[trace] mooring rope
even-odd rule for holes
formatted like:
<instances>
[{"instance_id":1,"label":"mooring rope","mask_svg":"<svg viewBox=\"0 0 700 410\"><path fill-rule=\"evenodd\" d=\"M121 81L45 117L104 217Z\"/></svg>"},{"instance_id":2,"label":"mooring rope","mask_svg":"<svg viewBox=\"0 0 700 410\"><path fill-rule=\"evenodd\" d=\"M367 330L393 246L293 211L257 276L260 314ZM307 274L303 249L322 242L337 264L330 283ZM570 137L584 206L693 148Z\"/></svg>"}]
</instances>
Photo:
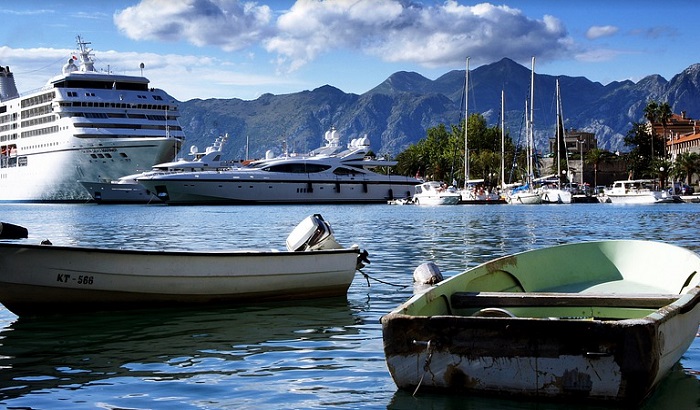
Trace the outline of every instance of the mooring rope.
<instances>
[{"instance_id":1,"label":"mooring rope","mask_svg":"<svg viewBox=\"0 0 700 410\"><path fill-rule=\"evenodd\" d=\"M413 397L416 395L421 385L425 375L429 372L431 359L433 354L432 345L430 339L428 342L424 342L413 340L413 344L425 344L427 353L426 360L423 368L424 372L419 381L413 393Z\"/></svg>"},{"instance_id":2,"label":"mooring rope","mask_svg":"<svg viewBox=\"0 0 700 410\"><path fill-rule=\"evenodd\" d=\"M371 287L370 283L370 279L380 283L392 286L403 288L409 287L409 285L401 285L392 283L385 281L372 277L361 270L357 268L357 271L361 273L365 278L367 282L368 287Z\"/></svg>"}]
</instances>

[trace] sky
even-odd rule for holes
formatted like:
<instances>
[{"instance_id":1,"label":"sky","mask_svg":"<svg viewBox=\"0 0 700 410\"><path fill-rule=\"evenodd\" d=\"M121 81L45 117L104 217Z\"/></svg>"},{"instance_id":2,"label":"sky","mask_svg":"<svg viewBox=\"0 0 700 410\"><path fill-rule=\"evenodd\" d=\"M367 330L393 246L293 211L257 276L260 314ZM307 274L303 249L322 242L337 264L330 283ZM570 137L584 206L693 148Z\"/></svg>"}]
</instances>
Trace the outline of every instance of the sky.
<instances>
[{"instance_id":1,"label":"sky","mask_svg":"<svg viewBox=\"0 0 700 410\"><path fill-rule=\"evenodd\" d=\"M21 94L42 87L75 52L77 34L92 44L98 69L123 74L148 76L153 87L161 88L181 102L196 98L238 98L251 101L266 93L288 94L330 85L348 93L363 94L399 71L416 72L432 80L454 69L464 70L468 56L470 69L508 57L529 68L532 55L536 57L536 73L554 75L583 76L603 84L626 80L638 81L648 75L659 74L668 80L699 61L700 31L696 29L700 6L693 0L505 0L491 3L462 0L299 0L295 1L179 0L4 0L0 13L0 66L10 66Z\"/></svg>"}]
</instances>

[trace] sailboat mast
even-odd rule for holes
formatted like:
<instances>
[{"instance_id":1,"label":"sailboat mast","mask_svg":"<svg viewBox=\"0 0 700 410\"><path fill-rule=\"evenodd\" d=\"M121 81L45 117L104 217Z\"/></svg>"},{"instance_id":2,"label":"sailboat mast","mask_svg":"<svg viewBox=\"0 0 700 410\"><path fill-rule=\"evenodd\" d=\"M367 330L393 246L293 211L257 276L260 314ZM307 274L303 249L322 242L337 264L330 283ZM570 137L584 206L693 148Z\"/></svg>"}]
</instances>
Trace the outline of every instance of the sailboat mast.
<instances>
[{"instance_id":1,"label":"sailboat mast","mask_svg":"<svg viewBox=\"0 0 700 410\"><path fill-rule=\"evenodd\" d=\"M529 106L529 101L526 97L525 104L525 112L526 134L526 170L525 183L530 186L531 182L531 173L532 175L531 166L532 168L531 159L530 129Z\"/></svg>"},{"instance_id":2,"label":"sailboat mast","mask_svg":"<svg viewBox=\"0 0 700 410\"><path fill-rule=\"evenodd\" d=\"M560 159L561 151L561 133L560 129L562 122L561 115L560 96L559 81L560 80L556 79L556 99L557 103L556 110L556 116L557 120L556 127L556 137L557 141L556 145L557 153L556 157L557 165L557 185L558 189L561 189L561 157Z\"/></svg>"},{"instance_id":3,"label":"sailboat mast","mask_svg":"<svg viewBox=\"0 0 700 410\"><path fill-rule=\"evenodd\" d=\"M534 152L534 91L535 69L535 58L533 55L532 59L531 80L530 92L530 116L529 121L528 158L528 169L530 181L531 184L534 177L534 166L533 162ZM530 188L532 189L532 185Z\"/></svg>"},{"instance_id":4,"label":"sailboat mast","mask_svg":"<svg viewBox=\"0 0 700 410\"><path fill-rule=\"evenodd\" d=\"M505 134L504 125L505 121L504 116L504 101L505 97L504 94L504 90L502 90L501 97L501 187L505 189Z\"/></svg>"},{"instance_id":5,"label":"sailboat mast","mask_svg":"<svg viewBox=\"0 0 700 410\"><path fill-rule=\"evenodd\" d=\"M465 153L464 158L464 189L467 190L467 182L469 179L469 161L468 138L468 102L469 80L469 57L467 57L466 62L465 87L465 115L464 138Z\"/></svg>"}]
</instances>

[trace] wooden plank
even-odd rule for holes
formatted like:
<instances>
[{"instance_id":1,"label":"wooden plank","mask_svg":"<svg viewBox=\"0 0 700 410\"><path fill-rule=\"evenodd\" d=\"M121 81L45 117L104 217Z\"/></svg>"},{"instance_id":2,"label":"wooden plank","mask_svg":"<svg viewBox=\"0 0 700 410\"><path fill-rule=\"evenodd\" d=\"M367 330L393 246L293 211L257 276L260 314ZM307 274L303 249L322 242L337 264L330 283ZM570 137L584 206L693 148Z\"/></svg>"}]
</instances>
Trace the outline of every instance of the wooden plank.
<instances>
[{"instance_id":1,"label":"wooden plank","mask_svg":"<svg viewBox=\"0 0 700 410\"><path fill-rule=\"evenodd\" d=\"M607 307L642 308L652 308L656 309L674 302L682 295L674 294L627 294L593 293L515 292L454 292L451 297L451 304L454 309L467 308L506 307L582 307L586 306Z\"/></svg>"}]
</instances>

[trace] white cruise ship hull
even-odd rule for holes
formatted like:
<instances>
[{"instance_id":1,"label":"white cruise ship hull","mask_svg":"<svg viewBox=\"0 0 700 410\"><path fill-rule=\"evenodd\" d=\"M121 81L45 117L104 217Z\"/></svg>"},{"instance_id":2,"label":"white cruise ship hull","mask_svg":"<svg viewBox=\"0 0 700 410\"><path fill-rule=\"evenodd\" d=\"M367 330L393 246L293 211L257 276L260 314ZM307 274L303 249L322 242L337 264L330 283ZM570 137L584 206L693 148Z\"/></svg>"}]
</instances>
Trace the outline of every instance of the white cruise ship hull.
<instances>
[{"instance_id":1,"label":"white cruise ship hull","mask_svg":"<svg viewBox=\"0 0 700 410\"><path fill-rule=\"evenodd\" d=\"M93 200L88 191L78 182L82 180L98 181L112 180L149 169L155 164L173 160L184 140L184 134L178 123L179 112L175 103L164 91L149 87L149 81L145 77L114 74L108 71L99 71L95 69L89 44L78 37L80 67L75 65L76 57L72 58L63 66L62 73L51 78L43 88L21 95L16 90L13 74L8 67L0 67L0 202L68 202Z\"/></svg>"},{"instance_id":2,"label":"white cruise ship hull","mask_svg":"<svg viewBox=\"0 0 700 410\"><path fill-rule=\"evenodd\" d=\"M99 141L103 146L99 148L75 148L48 152L32 155L28 160L28 166L0 168L0 197L2 201L9 202L42 201L87 201L92 199L88 192L78 181L83 180L100 180L119 177L133 172L134 168L147 168L154 163L163 162L171 158L176 147L176 141L172 139L157 139L148 140L130 141L126 140L106 141ZM92 159L94 152L113 152L112 159ZM128 160L123 160L119 153L123 153Z\"/></svg>"}]
</instances>

